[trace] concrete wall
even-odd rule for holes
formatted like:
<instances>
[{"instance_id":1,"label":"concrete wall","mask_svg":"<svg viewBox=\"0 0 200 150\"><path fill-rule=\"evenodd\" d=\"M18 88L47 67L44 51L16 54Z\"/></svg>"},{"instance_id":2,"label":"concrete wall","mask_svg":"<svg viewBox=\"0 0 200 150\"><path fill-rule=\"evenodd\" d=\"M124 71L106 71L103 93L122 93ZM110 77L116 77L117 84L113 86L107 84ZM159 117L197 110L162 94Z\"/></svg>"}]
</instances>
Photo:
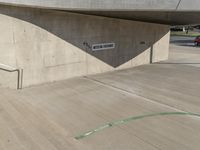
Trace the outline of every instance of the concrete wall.
<instances>
[{"instance_id":1,"label":"concrete wall","mask_svg":"<svg viewBox=\"0 0 200 150\"><path fill-rule=\"evenodd\" d=\"M25 87L38 84L56 81L78 76L93 74L122 69L144 64L148 64L150 61L150 48L153 47L154 51L153 59L156 61L164 60L168 58L169 35L169 26L130 21L124 20L100 17L77 14L44 10L15 7L0 6L0 63L6 64L16 68L23 68L24 70L23 86ZM90 45L98 43L108 43L112 42L116 43L116 48L111 50L106 50L93 52L82 44L87 41ZM16 73L6 73L0 70L0 81L1 85L16 88Z\"/></svg>"}]
</instances>

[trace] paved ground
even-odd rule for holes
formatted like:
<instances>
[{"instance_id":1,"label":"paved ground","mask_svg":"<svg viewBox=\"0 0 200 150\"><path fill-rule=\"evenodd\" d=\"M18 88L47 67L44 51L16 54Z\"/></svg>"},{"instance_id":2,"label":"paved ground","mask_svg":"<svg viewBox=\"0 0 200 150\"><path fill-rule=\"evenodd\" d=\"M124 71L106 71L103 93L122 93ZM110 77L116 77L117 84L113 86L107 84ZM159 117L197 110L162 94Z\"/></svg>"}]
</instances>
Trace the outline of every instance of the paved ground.
<instances>
[{"instance_id":1,"label":"paved ground","mask_svg":"<svg viewBox=\"0 0 200 150\"><path fill-rule=\"evenodd\" d=\"M0 91L0 149L3 150L199 150L200 144L200 118L191 116L160 116L142 119L115 127L102 130L90 136L77 141L74 137L86 131L93 129L111 121L122 119L132 116L142 115L152 113L183 111L187 111L196 113L200 113L200 69L197 65L186 64L195 60L200 62L199 48L186 47L171 45L170 61L164 62L161 64L156 64L141 66L136 68L94 76L78 78L55 83L25 89L21 91L2 89Z\"/></svg>"},{"instance_id":2,"label":"paved ground","mask_svg":"<svg viewBox=\"0 0 200 150\"><path fill-rule=\"evenodd\" d=\"M194 37L185 37L175 36L171 38L170 53L169 60L164 62L164 63L173 64L177 64L188 65L198 67L200 67L200 47L195 46L194 43Z\"/></svg>"},{"instance_id":3,"label":"paved ground","mask_svg":"<svg viewBox=\"0 0 200 150\"><path fill-rule=\"evenodd\" d=\"M174 45L183 46L189 46L194 47L194 41L195 37L191 37L181 36L172 36L170 40L170 43Z\"/></svg>"},{"instance_id":4,"label":"paved ground","mask_svg":"<svg viewBox=\"0 0 200 150\"><path fill-rule=\"evenodd\" d=\"M174 64L185 65L186 65L198 67L200 67L200 47L195 47L187 46L189 47L184 46L180 46L172 45L170 47L171 50L170 55L170 59L162 63Z\"/></svg>"}]
</instances>

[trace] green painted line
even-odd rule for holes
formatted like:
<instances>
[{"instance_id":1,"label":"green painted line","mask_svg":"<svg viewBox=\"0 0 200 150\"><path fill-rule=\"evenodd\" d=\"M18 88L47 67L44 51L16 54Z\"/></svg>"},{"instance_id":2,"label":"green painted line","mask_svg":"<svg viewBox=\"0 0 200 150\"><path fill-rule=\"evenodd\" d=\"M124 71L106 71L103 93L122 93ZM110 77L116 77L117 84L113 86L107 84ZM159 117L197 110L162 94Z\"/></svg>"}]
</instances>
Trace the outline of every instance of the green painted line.
<instances>
[{"instance_id":1,"label":"green painted line","mask_svg":"<svg viewBox=\"0 0 200 150\"><path fill-rule=\"evenodd\" d=\"M126 124L133 121L140 120L146 118L148 118L158 116L162 116L179 115L184 115L191 116L200 117L200 114L188 112L162 112L158 113L153 113L145 115L135 116L120 120L111 122L101 126L97 128L86 132L75 137L75 139L80 140L92 135L103 130L124 124Z\"/></svg>"}]
</instances>

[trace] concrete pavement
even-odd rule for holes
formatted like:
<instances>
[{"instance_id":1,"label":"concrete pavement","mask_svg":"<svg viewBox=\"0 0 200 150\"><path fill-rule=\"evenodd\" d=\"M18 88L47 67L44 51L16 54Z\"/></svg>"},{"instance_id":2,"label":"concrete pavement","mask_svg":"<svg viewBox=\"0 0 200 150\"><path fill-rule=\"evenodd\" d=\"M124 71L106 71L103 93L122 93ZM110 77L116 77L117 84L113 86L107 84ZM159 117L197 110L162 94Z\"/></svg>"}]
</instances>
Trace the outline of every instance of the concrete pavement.
<instances>
[{"instance_id":1,"label":"concrete pavement","mask_svg":"<svg viewBox=\"0 0 200 150\"><path fill-rule=\"evenodd\" d=\"M169 59L166 61L160 63L170 64L183 65L187 65L191 66L200 67L200 47L194 45L194 41L195 37L185 37L177 36L179 37L173 36L172 38L171 36L170 44L171 42L170 48Z\"/></svg>"},{"instance_id":2,"label":"concrete pavement","mask_svg":"<svg viewBox=\"0 0 200 150\"><path fill-rule=\"evenodd\" d=\"M106 0L108 1L96 0L91 1L89 0L48 0L50 1L44 0L45 1L37 0L0 0L0 3L4 4L8 4L33 7L49 8L67 10L118 10L122 10L126 11L133 10L143 10L141 11L147 10L151 10L168 11L172 10L173 11L195 11L193 10L199 11L200 9L199 5L200 3L198 0L189 0L191 1L185 0L139 0L141 1L135 0L126 0L122 1L118 0Z\"/></svg>"},{"instance_id":3,"label":"concrete pavement","mask_svg":"<svg viewBox=\"0 0 200 150\"><path fill-rule=\"evenodd\" d=\"M192 150L198 150L200 145L200 118L189 116L164 116L148 118L104 130L82 140L76 140L74 137L86 131L93 129L111 121L127 118L127 117L153 113L177 111L182 111L200 113L200 103L199 99L200 81L199 83L200 70L198 67L181 64L169 64L158 64L146 65L131 69L112 72L99 75L77 78L59 82L24 89L19 91L4 89L0 89L0 149L5 150L67 150L65 149L76 150L123 150L167 150L171 149ZM195 52L200 49L194 49Z\"/></svg>"}]
</instances>

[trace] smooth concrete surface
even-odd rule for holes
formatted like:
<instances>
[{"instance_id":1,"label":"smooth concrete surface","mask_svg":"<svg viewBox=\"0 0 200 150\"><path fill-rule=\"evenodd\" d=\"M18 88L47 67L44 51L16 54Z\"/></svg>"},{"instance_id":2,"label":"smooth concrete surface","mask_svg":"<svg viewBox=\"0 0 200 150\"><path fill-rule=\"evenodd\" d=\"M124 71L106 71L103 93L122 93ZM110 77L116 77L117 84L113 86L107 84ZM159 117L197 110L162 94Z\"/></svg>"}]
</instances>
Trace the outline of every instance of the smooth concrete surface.
<instances>
[{"instance_id":1,"label":"smooth concrete surface","mask_svg":"<svg viewBox=\"0 0 200 150\"><path fill-rule=\"evenodd\" d=\"M139 21L154 23L162 24L175 25L196 25L200 24L200 12L198 11L193 10L183 11L155 11L148 10L144 11L72 11L77 13L95 15L102 16L114 18L123 18L123 19Z\"/></svg>"},{"instance_id":2,"label":"smooth concrete surface","mask_svg":"<svg viewBox=\"0 0 200 150\"><path fill-rule=\"evenodd\" d=\"M91 0L42 0L44 1L38 0L0 0L0 3L6 4L10 4L26 6L38 7L45 8L49 8L69 10L141 10L139 9L146 10L152 10L150 9L157 10L176 10L179 4L179 0L139 0L141 1L135 0ZM197 4L199 4L199 2L194 0L190 0L193 1Z\"/></svg>"},{"instance_id":3,"label":"smooth concrete surface","mask_svg":"<svg viewBox=\"0 0 200 150\"><path fill-rule=\"evenodd\" d=\"M78 78L24 89L20 91L4 89L0 89L0 149L3 150L100 150L193 150L199 150L200 142L200 118L189 116L167 116L148 118L104 130L84 139L78 141L73 138L81 133L98 127L108 122L126 118L132 116L147 114L154 112L189 111L188 112L200 113L200 103L199 99L200 95L200 84L199 80L200 72L200 68L183 64L152 64L115 72L92 76ZM190 61L190 56L187 60Z\"/></svg>"},{"instance_id":4,"label":"smooth concrete surface","mask_svg":"<svg viewBox=\"0 0 200 150\"><path fill-rule=\"evenodd\" d=\"M85 14L96 15L116 18L133 20L138 21L142 21L156 23L172 25L200 24L200 0L0 0L0 4L19 6L28 7L47 9L53 9L63 11L70 11Z\"/></svg>"},{"instance_id":5,"label":"smooth concrete surface","mask_svg":"<svg viewBox=\"0 0 200 150\"><path fill-rule=\"evenodd\" d=\"M181 0L180 4L179 5L179 10L187 10L185 11L192 10L192 11L199 10L200 8L200 4L199 6L200 1L198 0L194 0L190 1L186 0Z\"/></svg>"},{"instance_id":6,"label":"smooth concrete surface","mask_svg":"<svg viewBox=\"0 0 200 150\"><path fill-rule=\"evenodd\" d=\"M155 62L165 60L168 58L169 39L169 26L165 25L154 24L109 18L83 15L72 13L35 9L6 6L0 6L0 34L1 32L0 41L0 63L11 66L15 68L20 68L24 70L23 81L23 87L61 80L73 77L106 72L115 70L128 68L144 64L150 63L150 50L153 49L153 61ZM89 47L84 46L83 42L88 42L91 47L92 44L105 43L110 43L112 42L116 44L116 48L114 49L93 52ZM16 87L16 76L9 77L10 73L2 73L0 70L0 82L2 86L12 87L10 88Z\"/></svg>"},{"instance_id":7,"label":"smooth concrete surface","mask_svg":"<svg viewBox=\"0 0 200 150\"><path fill-rule=\"evenodd\" d=\"M71 10L91 10L89 11L96 10L102 10L100 11L107 10L111 11L113 10L136 11L140 10L145 11L149 10L170 11L200 11L200 1L198 0L122 0L91 0L42 0L44 1L38 0L0 0L0 3L5 4L15 5L22 6L36 7L52 9Z\"/></svg>"}]
</instances>

